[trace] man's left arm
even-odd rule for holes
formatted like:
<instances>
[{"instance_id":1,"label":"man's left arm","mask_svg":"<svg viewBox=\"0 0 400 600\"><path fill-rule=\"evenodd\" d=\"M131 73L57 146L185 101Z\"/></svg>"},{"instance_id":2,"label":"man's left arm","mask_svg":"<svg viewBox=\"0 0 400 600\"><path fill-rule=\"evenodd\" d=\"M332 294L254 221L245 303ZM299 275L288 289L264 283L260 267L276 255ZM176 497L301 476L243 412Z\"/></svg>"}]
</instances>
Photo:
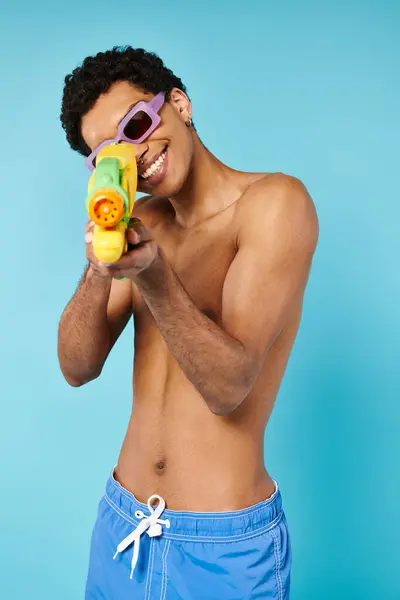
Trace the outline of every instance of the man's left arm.
<instances>
[{"instance_id":1,"label":"man's left arm","mask_svg":"<svg viewBox=\"0 0 400 600\"><path fill-rule=\"evenodd\" d=\"M239 234L237 253L227 273L223 288L222 307L222 328L199 311L160 249L158 257L151 266L138 274L135 281L169 348L185 374L204 399L212 412L218 415L227 415L240 405L251 389L260 371L267 354L283 327L293 303L303 292L307 281L318 236L318 222L313 202L301 182L293 178L278 175L271 184L259 185Z\"/></svg>"}]
</instances>

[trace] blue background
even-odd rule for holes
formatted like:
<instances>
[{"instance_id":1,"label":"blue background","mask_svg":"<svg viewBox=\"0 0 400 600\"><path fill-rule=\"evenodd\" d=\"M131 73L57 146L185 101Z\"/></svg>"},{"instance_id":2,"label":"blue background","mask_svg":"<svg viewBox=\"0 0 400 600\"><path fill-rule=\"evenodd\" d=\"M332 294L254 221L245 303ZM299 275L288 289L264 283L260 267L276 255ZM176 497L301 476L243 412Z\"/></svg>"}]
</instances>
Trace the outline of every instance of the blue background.
<instances>
[{"instance_id":1,"label":"blue background","mask_svg":"<svg viewBox=\"0 0 400 600\"><path fill-rule=\"evenodd\" d=\"M2 8L0 47L2 59L1 94L2 248L0 329L1 333L0 506L0 597L6 599L75 600L83 597L90 536L98 500L125 433L131 402L132 333L124 333L99 380L79 389L69 388L60 374L56 353L57 322L84 268L84 201L88 175L79 156L69 150L58 120L64 77L86 56L115 45L130 44L156 51L187 85L199 134L211 151L228 164L239 169L282 171L302 178L314 199L320 217L320 240L306 297L301 328L266 436L266 465L279 481L291 527L294 556L292 600L400 599L399 551L400 459L399 336L399 109L400 3L393 1L280 2L216 2L193 4L177 0L140 4L115 1L53 3L14 2Z\"/></svg>"}]
</instances>

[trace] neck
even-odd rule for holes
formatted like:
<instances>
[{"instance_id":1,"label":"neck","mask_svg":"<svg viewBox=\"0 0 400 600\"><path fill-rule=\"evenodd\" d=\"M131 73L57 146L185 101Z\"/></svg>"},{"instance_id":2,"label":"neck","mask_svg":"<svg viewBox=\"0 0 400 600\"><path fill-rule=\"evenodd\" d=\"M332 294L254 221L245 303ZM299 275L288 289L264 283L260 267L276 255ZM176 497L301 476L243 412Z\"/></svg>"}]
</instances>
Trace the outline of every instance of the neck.
<instances>
[{"instance_id":1,"label":"neck","mask_svg":"<svg viewBox=\"0 0 400 600\"><path fill-rule=\"evenodd\" d=\"M211 217L225 209L239 197L242 191L238 183L237 172L228 167L216 158L202 143L193 130L194 146L194 153L188 177L178 194L169 199L175 210L177 223L183 227L191 227Z\"/></svg>"}]
</instances>

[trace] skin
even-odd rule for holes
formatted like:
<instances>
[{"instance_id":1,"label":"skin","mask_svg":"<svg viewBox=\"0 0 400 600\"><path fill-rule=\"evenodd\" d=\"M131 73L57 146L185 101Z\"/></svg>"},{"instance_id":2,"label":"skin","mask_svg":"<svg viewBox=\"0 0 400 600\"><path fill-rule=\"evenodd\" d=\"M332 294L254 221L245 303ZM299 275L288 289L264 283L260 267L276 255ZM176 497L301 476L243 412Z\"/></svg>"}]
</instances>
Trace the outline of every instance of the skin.
<instances>
[{"instance_id":1,"label":"skin","mask_svg":"<svg viewBox=\"0 0 400 600\"><path fill-rule=\"evenodd\" d=\"M62 315L59 330L58 354L63 375L70 384L77 387L99 376L109 353L132 315L135 335L132 412L115 473L116 479L144 503L151 494L161 494L171 510L228 511L247 507L272 495L275 486L264 464L264 432L280 386L301 319L303 298L318 238L318 222L315 207L304 185L298 179L279 173L244 173L225 166L203 146L194 128L188 125L193 111L190 102L182 91L172 90L170 101L160 110L161 124L144 143L134 146L141 174L150 160L168 146L165 173L161 182L153 186L139 177L139 190L148 195L136 201L127 237L133 248L112 266L99 263L91 252L92 224L87 224L86 243L88 265L76 292ZM125 82L117 82L82 119L82 136L91 149L116 133L117 124L134 102L153 97Z\"/></svg>"}]
</instances>

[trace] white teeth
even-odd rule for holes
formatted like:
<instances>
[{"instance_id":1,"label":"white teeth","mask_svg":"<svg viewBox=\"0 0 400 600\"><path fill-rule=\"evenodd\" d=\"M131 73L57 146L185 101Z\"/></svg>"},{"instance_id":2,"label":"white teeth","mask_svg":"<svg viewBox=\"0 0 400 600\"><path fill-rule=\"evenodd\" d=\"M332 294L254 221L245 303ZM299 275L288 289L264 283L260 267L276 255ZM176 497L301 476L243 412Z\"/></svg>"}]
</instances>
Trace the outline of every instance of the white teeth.
<instances>
[{"instance_id":1,"label":"white teeth","mask_svg":"<svg viewBox=\"0 0 400 600\"><path fill-rule=\"evenodd\" d=\"M157 160L142 174L142 178L146 179L152 175L157 171L159 170L164 161L166 154L167 150L165 150Z\"/></svg>"}]
</instances>

